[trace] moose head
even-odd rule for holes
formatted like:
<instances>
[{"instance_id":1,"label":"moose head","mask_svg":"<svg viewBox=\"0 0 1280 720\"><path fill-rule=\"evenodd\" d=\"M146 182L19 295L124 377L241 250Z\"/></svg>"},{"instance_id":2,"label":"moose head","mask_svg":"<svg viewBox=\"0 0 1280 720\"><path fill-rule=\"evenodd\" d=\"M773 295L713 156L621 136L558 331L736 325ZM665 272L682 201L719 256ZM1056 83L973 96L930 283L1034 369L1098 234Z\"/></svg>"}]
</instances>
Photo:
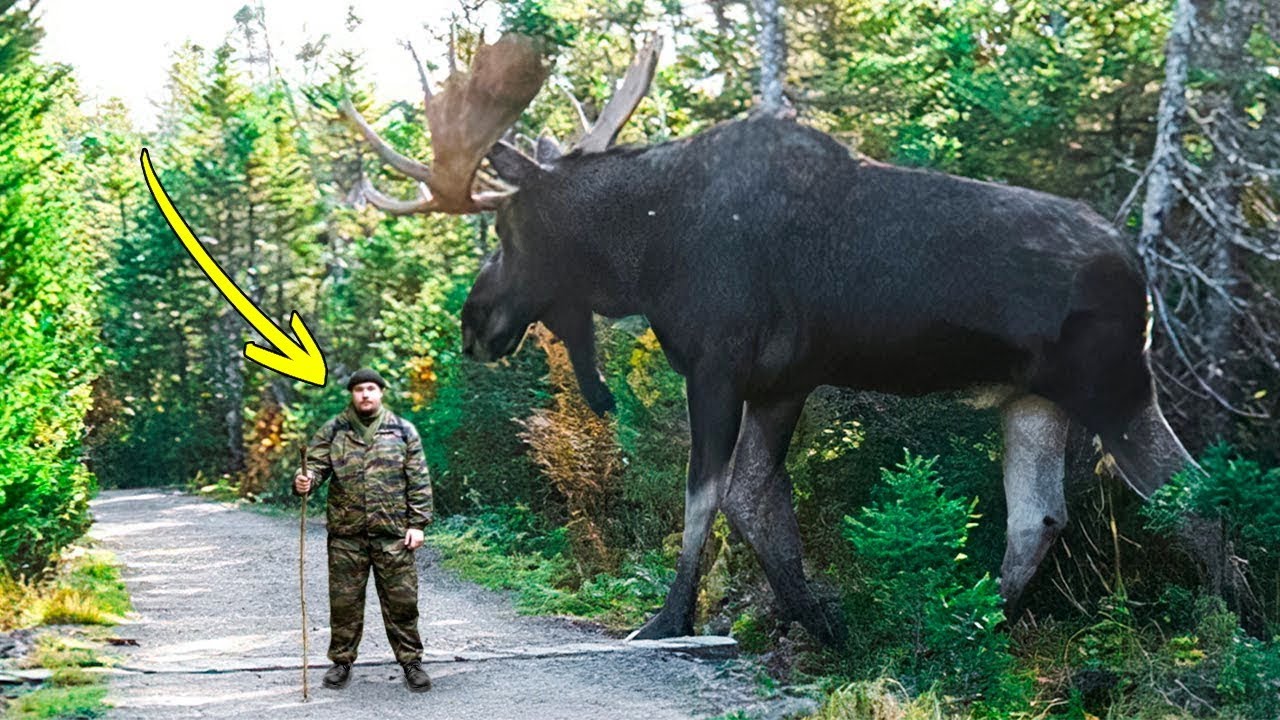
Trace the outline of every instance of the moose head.
<instances>
[{"instance_id":1,"label":"moose head","mask_svg":"<svg viewBox=\"0 0 1280 720\"><path fill-rule=\"evenodd\" d=\"M379 136L347 99L340 108L389 167L419 182L419 196L411 201L392 198L374 189L365 177L361 179L361 193L373 206L398 215L438 212L456 214L495 211L500 247L486 260L461 311L464 354L486 363L513 353L532 324L541 321L566 344L582 392L592 410L601 416L614 408L614 399L595 366L595 350L590 299L583 296L582 271L568 251L573 243L565 237L576 199L567 196L559 163L565 154L547 134L539 138L533 158L502 139L545 82L549 71L535 42L521 35L508 34L492 45L479 45L470 72L456 71L436 95L422 74L425 106L435 160L429 166L400 154ZM655 33L635 56L617 92L591 127L578 106L584 132L569 153L576 158L608 150L648 89L661 46ZM494 177L478 172L486 157Z\"/></svg>"}]
</instances>

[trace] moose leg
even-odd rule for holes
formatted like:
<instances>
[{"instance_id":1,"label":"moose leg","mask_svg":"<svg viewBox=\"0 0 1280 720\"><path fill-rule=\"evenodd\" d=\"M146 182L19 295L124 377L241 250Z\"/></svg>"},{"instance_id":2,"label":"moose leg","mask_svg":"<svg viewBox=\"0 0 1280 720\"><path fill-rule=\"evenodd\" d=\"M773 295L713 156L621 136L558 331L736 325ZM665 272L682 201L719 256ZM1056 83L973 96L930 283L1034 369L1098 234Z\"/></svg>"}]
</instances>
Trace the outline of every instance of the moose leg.
<instances>
[{"instance_id":1,"label":"moose leg","mask_svg":"<svg viewBox=\"0 0 1280 720\"><path fill-rule=\"evenodd\" d=\"M582 394L591 410L599 417L603 417L606 413L616 411L615 399L596 366L596 351L592 312L589 308L560 306L555 308L543 318L543 324L564 342Z\"/></svg>"},{"instance_id":2,"label":"moose leg","mask_svg":"<svg viewBox=\"0 0 1280 720\"><path fill-rule=\"evenodd\" d=\"M700 575L699 561L703 547L719 505L741 420L742 401L725 381L694 375L687 383L688 404L691 432L691 444L682 545L676 575L662 610L626 639L652 639L692 634L697 588Z\"/></svg>"},{"instance_id":3,"label":"moose leg","mask_svg":"<svg viewBox=\"0 0 1280 720\"><path fill-rule=\"evenodd\" d=\"M1007 618L1013 619L1018 613L1023 593L1045 555L1065 526L1067 514L1064 492L1065 444L1069 426L1068 416L1054 403L1037 395L1025 395L1006 404L1002 409L1004 438L1004 485L1008 512L1006 550L1001 571L1000 589L1005 601Z\"/></svg>"},{"instance_id":4,"label":"moose leg","mask_svg":"<svg viewBox=\"0 0 1280 720\"><path fill-rule=\"evenodd\" d=\"M748 402L734 457L732 478L727 489L723 509L732 526L747 540L765 572L784 618L798 621L825 645L841 645L845 638L843 622L838 615L829 617L810 590L802 568L802 545L792 499L792 484L785 467L785 459L795 425L803 407L804 397L768 404Z\"/></svg>"}]
</instances>

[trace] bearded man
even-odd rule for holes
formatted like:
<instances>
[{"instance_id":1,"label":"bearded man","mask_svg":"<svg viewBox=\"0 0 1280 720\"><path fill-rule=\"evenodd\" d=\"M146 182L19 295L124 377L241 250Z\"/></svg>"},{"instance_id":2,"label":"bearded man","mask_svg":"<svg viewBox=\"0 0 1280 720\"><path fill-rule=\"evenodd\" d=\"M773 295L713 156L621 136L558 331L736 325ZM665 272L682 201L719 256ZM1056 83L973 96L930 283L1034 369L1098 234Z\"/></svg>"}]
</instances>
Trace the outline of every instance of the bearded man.
<instances>
[{"instance_id":1,"label":"bearded man","mask_svg":"<svg viewBox=\"0 0 1280 720\"><path fill-rule=\"evenodd\" d=\"M331 478L327 501L328 559L331 639L328 655L333 664L323 678L324 686L338 690L348 684L362 635L367 579L372 568L386 634L396 658L403 668L407 687L415 693L430 690L431 680L421 665L423 647L418 630L417 573L413 551L423 544L424 529L433 519L431 482L419 435L412 423L395 415L381 403L386 382L376 371L364 367L352 374L347 384L352 400L341 414L324 424L309 443L306 466L295 475L293 491L301 496Z\"/></svg>"}]
</instances>

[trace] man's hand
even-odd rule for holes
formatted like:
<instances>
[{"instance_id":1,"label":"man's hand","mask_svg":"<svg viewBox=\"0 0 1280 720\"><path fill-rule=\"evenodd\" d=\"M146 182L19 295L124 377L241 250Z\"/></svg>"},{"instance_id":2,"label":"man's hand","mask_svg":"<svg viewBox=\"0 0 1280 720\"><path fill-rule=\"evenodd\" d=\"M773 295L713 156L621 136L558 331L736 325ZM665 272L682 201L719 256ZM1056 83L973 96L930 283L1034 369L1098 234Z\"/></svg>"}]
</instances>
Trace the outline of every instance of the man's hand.
<instances>
[{"instance_id":1,"label":"man's hand","mask_svg":"<svg viewBox=\"0 0 1280 720\"><path fill-rule=\"evenodd\" d=\"M310 474L304 471L298 471L294 478L294 488L297 493L302 494L307 494L311 489L313 478Z\"/></svg>"},{"instance_id":2,"label":"man's hand","mask_svg":"<svg viewBox=\"0 0 1280 720\"><path fill-rule=\"evenodd\" d=\"M410 550L415 550L423 544L424 538L424 534L422 530L412 528L407 529L404 541L405 547Z\"/></svg>"}]
</instances>

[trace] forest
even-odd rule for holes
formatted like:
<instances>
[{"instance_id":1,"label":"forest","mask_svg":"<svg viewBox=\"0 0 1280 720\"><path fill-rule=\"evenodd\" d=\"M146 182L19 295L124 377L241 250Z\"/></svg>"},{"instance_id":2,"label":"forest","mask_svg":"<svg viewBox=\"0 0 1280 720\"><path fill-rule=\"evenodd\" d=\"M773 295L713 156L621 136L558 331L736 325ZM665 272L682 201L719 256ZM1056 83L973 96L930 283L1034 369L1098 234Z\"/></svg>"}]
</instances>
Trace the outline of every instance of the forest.
<instances>
[{"instance_id":1,"label":"forest","mask_svg":"<svg viewBox=\"0 0 1280 720\"><path fill-rule=\"evenodd\" d=\"M502 31L532 35L554 62L551 79L516 123L516 142L530 148L544 132L566 141L597 115L649 32L661 34L665 48L650 89L617 142L645 145L685 138L774 102L869 159L1040 190L1081 201L1112 222L1142 260L1151 292L1151 358L1161 407L1203 471L1183 471L1145 503L1114 476L1094 437L1075 425L1067 443L1068 526L1029 587L1023 614L1006 618L997 585L1006 534L999 413L945 393L912 398L823 387L807 401L787 459L810 579L849 623L847 647L826 647L780 615L768 583L745 541L718 517L703 557L696 631L731 636L760 659L763 691L800 687L821 699L816 718L1278 718L1280 707L1280 2L1258 0L480 0L500 20L487 28L476 8L460 2L449 23L419 30L421 47L448 47L448 56L420 58L437 83ZM73 67L39 60L40 5L0 0L0 449L0 588L41 582L56 572L61 552L93 524L88 503L101 488L178 487L218 500L298 512L290 486L301 446L348 402L344 378L366 365L388 379L387 406L419 428L433 480L436 518L427 539L464 578L512 591L521 612L587 617L621 637L662 607L680 548L690 436L685 389L644 316L594 319L599 364L617 407L602 419L584 402L563 344L536 326L516 354L492 367L463 357L460 312L475 277L498 244L492 213L391 215L364 201L357 190L364 177L390 196L413 197L416 185L384 165L339 110L344 97L404 156L432 157L421 98L386 101L358 49L331 35L288 49L304 72L285 72L269 40L269 5L250 3L226 21L225 43L213 48L187 43L171 56L156 128L136 127L122 99L86 105ZM329 381L322 389L245 360L243 346L260 338L191 260L148 194L138 161L145 146L172 200L228 275L281 328L296 310L325 352ZM1213 593L1174 538L1190 513L1208 519L1237 584ZM0 631L17 621L0 608ZM345 22L361 24L358 2Z\"/></svg>"}]
</instances>

